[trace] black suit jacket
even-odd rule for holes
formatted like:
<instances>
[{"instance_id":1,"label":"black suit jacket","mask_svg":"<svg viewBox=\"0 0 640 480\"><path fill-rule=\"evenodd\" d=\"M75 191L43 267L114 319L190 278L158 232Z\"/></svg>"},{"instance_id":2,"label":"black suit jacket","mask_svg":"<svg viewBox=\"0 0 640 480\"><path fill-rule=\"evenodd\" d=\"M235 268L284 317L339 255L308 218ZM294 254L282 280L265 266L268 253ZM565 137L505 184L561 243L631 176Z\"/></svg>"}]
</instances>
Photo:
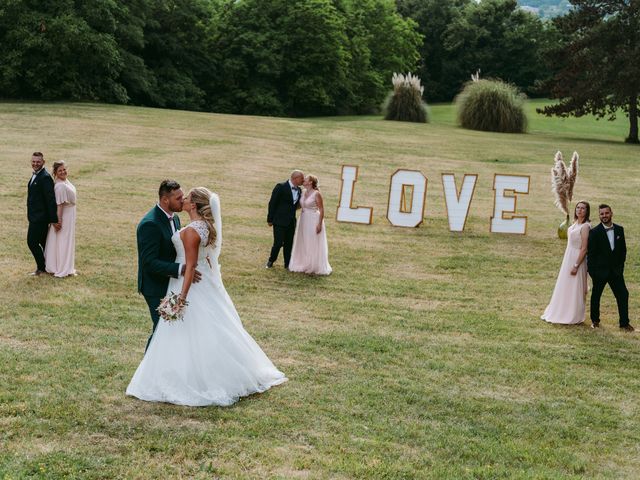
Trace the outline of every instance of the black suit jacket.
<instances>
[{"instance_id":1,"label":"black suit jacket","mask_svg":"<svg viewBox=\"0 0 640 480\"><path fill-rule=\"evenodd\" d=\"M603 225L599 224L590 231L588 241L587 264L589 274L592 278L605 279L612 273L619 275L623 274L627 251L623 227L619 225L614 224L614 249L612 252L607 235Z\"/></svg>"},{"instance_id":2,"label":"black suit jacket","mask_svg":"<svg viewBox=\"0 0 640 480\"><path fill-rule=\"evenodd\" d=\"M298 198L295 204L293 201L293 194L288 180L284 182L276 184L272 192L268 208L267 222L277 226L287 227L296 222L296 211L299 205L301 195L301 191L300 187L295 187L298 192Z\"/></svg>"},{"instance_id":3,"label":"black suit jacket","mask_svg":"<svg viewBox=\"0 0 640 480\"><path fill-rule=\"evenodd\" d=\"M137 228L138 264L138 291L146 296L155 297L164 297L167 292L169 277L179 277L179 264L175 262L176 256L175 248L171 239L172 233L170 221L160 207L156 206L143 217ZM178 216L173 216L176 231L180 228L180 222Z\"/></svg>"},{"instance_id":4,"label":"black suit jacket","mask_svg":"<svg viewBox=\"0 0 640 480\"><path fill-rule=\"evenodd\" d=\"M33 181L29 180L28 186L27 205L28 222L39 223L58 223L57 212L57 207L54 190L54 181L44 167L38 173Z\"/></svg>"}]
</instances>

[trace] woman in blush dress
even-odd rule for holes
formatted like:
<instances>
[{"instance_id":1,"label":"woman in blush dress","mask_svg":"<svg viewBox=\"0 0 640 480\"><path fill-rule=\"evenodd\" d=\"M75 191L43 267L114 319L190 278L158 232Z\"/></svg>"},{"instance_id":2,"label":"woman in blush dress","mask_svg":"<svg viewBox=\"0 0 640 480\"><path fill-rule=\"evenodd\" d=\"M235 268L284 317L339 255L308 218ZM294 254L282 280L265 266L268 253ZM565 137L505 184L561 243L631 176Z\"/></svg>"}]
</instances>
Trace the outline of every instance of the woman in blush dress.
<instances>
[{"instance_id":1,"label":"woman in blush dress","mask_svg":"<svg viewBox=\"0 0 640 480\"><path fill-rule=\"evenodd\" d=\"M54 190L57 208L58 223L50 224L44 253L47 272L57 277L75 276L76 272L74 264L75 260L75 235L76 213L76 188L68 179L68 174L65 161L58 161L53 163Z\"/></svg>"},{"instance_id":2,"label":"woman in blush dress","mask_svg":"<svg viewBox=\"0 0 640 480\"><path fill-rule=\"evenodd\" d=\"M566 324L578 324L584 322L587 289L588 291L586 257L590 225L590 204L585 201L581 201L576 204L574 212L574 223L568 228L568 240L566 249L552 297L541 318L549 323Z\"/></svg>"},{"instance_id":3,"label":"woman in blush dress","mask_svg":"<svg viewBox=\"0 0 640 480\"><path fill-rule=\"evenodd\" d=\"M328 261L328 247L324 219L324 209L323 198L318 188L318 178L312 175L307 175L303 183L305 190L300 201L302 210L295 234L289 270L293 272L301 272L309 274L328 275L333 271Z\"/></svg>"}]
</instances>

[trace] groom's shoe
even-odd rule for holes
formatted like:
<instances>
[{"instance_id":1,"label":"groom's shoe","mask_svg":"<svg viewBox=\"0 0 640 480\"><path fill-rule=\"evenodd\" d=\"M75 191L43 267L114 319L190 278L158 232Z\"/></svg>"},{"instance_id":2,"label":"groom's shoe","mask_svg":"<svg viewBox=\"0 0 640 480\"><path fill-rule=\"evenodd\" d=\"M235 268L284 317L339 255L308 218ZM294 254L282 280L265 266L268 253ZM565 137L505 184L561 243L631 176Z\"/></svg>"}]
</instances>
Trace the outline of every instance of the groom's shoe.
<instances>
[{"instance_id":1,"label":"groom's shoe","mask_svg":"<svg viewBox=\"0 0 640 480\"><path fill-rule=\"evenodd\" d=\"M629 324L628 324L624 326L619 327L621 328L620 329L628 332L632 332L635 331L634 327Z\"/></svg>"},{"instance_id":2,"label":"groom's shoe","mask_svg":"<svg viewBox=\"0 0 640 480\"><path fill-rule=\"evenodd\" d=\"M29 273L28 275L31 276L39 276L47 272L43 271L44 270L36 270L34 271Z\"/></svg>"},{"instance_id":3,"label":"groom's shoe","mask_svg":"<svg viewBox=\"0 0 640 480\"><path fill-rule=\"evenodd\" d=\"M594 329L600 328L600 326L599 322L594 322L591 324L591 328Z\"/></svg>"},{"instance_id":4,"label":"groom's shoe","mask_svg":"<svg viewBox=\"0 0 640 480\"><path fill-rule=\"evenodd\" d=\"M273 267L273 262L271 261L267 261L265 265L265 268L269 269Z\"/></svg>"}]
</instances>

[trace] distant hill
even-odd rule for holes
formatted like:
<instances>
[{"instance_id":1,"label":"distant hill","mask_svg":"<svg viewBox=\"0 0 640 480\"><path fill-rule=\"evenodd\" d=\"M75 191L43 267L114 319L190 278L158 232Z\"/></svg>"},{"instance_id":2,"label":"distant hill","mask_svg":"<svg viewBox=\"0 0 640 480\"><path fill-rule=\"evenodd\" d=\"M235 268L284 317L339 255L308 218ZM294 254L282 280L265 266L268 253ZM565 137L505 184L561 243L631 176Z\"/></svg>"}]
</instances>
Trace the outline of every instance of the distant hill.
<instances>
[{"instance_id":1,"label":"distant hill","mask_svg":"<svg viewBox=\"0 0 640 480\"><path fill-rule=\"evenodd\" d=\"M564 14L568 12L571 6L568 0L518 0L519 5L536 13L544 18L550 18Z\"/></svg>"}]
</instances>

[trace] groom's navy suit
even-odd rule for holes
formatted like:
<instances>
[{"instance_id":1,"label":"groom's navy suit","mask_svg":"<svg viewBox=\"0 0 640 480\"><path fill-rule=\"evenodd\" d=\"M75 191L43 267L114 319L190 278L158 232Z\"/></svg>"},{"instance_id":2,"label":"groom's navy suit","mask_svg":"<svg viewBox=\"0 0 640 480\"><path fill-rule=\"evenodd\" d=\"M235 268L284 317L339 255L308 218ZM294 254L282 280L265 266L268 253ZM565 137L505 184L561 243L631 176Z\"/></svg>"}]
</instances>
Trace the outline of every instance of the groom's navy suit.
<instances>
[{"instance_id":1,"label":"groom's navy suit","mask_svg":"<svg viewBox=\"0 0 640 480\"><path fill-rule=\"evenodd\" d=\"M43 166L30 180L28 184L27 207L27 213L29 225L27 236L27 244L32 253L37 265L37 270L45 272L45 266L44 251L49 223L58 223L57 212L57 207L54 190L54 180Z\"/></svg>"},{"instance_id":2,"label":"groom's navy suit","mask_svg":"<svg viewBox=\"0 0 640 480\"><path fill-rule=\"evenodd\" d=\"M301 188L296 186L292 187L288 180L284 182L276 184L272 192L268 207L267 222L273 225L273 233L274 241L269 259L271 263L276 261L281 247L283 250L284 262L285 268L288 268L291 254L296 226L296 211L300 204L301 192ZM294 203L294 189L298 193Z\"/></svg>"},{"instance_id":3,"label":"groom's navy suit","mask_svg":"<svg viewBox=\"0 0 640 480\"><path fill-rule=\"evenodd\" d=\"M623 276L627 250L623 226L613 224L614 249L612 250L607 233L602 223L590 230L588 242L587 263L589 274L592 278L593 286L591 296L590 315L592 323L596 324L600 323L600 299L607 282L614 293L618 307L620 327L629 326L628 307L628 298L629 294Z\"/></svg>"},{"instance_id":4,"label":"groom's navy suit","mask_svg":"<svg viewBox=\"0 0 640 480\"><path fill-rule=\"evenodd\" d=\"M170 276L178 279L180 264L175 262L176 254L175 248L171 240L173 232L171 225L172 220L177 231L180 227L180 221L177 215L173 214L173 220L169 219L160 207L156 205L142 219L138 225L137 230L138 262L138 292L144 296L149 308L153 324L153 329L146 346L148 347L159 320L157 309L161 300L166 295Z\"/></svg>"}]
</instances>

